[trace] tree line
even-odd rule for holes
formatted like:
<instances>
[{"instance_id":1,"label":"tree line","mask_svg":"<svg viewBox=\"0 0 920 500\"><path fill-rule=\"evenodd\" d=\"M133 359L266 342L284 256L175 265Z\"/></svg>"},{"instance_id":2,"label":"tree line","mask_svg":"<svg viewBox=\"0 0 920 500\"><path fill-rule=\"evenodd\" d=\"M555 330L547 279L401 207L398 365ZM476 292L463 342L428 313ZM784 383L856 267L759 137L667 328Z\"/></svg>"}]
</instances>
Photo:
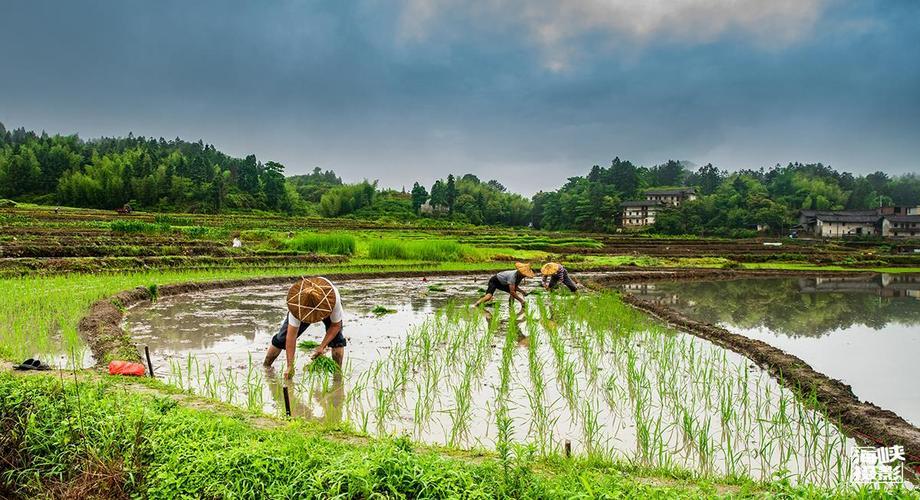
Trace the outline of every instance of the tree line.
<instances>
[{"instance_id":1,"label":"tree line","mask_svg":"<svg viewBox=\"0 0 920 500\"><path fill-rule=\"evenodd\" d=\"M465 223L608 232L617 231L622 201L644 198L646 188L693 187L699 198L660 213L650 231L666 234L750 235L758 228L777 233L787 231L799 209L866 209L886 205L920 205L920 179L915 173L891 177L880 171L863 176L837 171L827 165L798 163L730 173L709 164L699 167L672 160L648 168L616 157L608 167L593 166L585 176L570 177L558 190L537 193L530 199L509 191L497 180L482 181L475 174L449 175L427 187L415 182L409 192L379 188L373 181L346 184L332 171L315 168L311 173L286 177L284 165L274 161L261 162L253 155L236 159L201 141L167 140L133 136L84 140L75 135L63 136L16 129L8 131L0 122L0 197L23 201L112 210L127 204L146 210L204 212L263 210L301 215L408 220L431 218Z\"/></svg>"}]
</instances>

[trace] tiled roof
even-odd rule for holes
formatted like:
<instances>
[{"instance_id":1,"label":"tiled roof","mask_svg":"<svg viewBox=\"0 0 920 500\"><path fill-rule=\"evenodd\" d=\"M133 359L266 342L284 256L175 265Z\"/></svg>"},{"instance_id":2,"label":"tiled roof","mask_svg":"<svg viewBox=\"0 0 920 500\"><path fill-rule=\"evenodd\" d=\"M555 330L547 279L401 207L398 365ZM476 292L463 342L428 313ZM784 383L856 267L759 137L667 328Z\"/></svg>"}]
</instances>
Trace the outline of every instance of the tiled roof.
<instances>
[{"instance_id":1,"label":"tiled roof","mask_svg":"<svg viewBox=\"0 0 920 500\"><path fill-rule=\"evenodd\" d=\"M873 224L881 220L882 216L875 214L870 215L854 214L842 214L822 215L820 214L815 216L816 219L825 222L845 222L864 223Z\"/></svg>"},{"instance_id":2,"label":"tiled roof","mask_svg":"<svg viewBox=\"0 0 920 500\"><path fill-rule=\"evenodd\" d=\"M662 205L659 201L637 200L628 200L630 201L625 201L620 204L620 206L625 207L642 207L640 206L658 207Z\"/></svg>"},{"instance_id":3,"label":"tiled roof","mask_svg":"<svg viewBox=\"0 0 920 500\"><path fill-rule=\"evenodd\" d=\"M884 217L892 222L907 222L920 223L920 215L889 215Z\"/></svg>"},{"instance_id":4,"label":"tiled roof","mask_svg":"<svg viewBox=\"0 0 920 500\"><path fill-rule=\"evenodd\" d=\"M672 189L650 189L645 191L645 195L655 195L662 196L674 195L695 194L695 189L691 188L676 188Z\"/></svg>"}]
</instances>

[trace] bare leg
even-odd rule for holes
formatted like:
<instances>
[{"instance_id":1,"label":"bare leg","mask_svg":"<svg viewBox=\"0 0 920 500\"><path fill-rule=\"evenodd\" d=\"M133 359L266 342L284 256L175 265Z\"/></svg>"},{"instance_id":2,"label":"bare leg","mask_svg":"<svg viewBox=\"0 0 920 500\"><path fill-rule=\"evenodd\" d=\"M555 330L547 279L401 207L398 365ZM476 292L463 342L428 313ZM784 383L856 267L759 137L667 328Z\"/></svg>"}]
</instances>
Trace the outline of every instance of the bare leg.
<instances>
[{"instance_id":1,"label":"bare leg","mask_svg":"<svg viewBox=\"0 0 920 500\"><path fill-rule=\"evenodd\" d=\"M333 361L337 364L340 370L343 369L344 353L344 347L333 347L332 350L332 357Z\"/></svg>"},{"instance_id":2,"label":"bare leg","mask_svg":"<svg viewBox=\"0 0 920 500\"><path fill-rule=\"evenodd\" d=\"M476 307L482 304L483 303L491 301L493 297L493 295L488 293L485 295L476 302L473 306Z\"/></svg>"},{"instance_id":3,"label":"bare leg","mask_svg":"<svg viewBox=\"0 0 920 500\"><path fill-rule=\"evenodd\" d=\"M270 343L263 362L263 367L270 368L275 360L284 350L279 349Z\"/></svg>"}]
</instances>

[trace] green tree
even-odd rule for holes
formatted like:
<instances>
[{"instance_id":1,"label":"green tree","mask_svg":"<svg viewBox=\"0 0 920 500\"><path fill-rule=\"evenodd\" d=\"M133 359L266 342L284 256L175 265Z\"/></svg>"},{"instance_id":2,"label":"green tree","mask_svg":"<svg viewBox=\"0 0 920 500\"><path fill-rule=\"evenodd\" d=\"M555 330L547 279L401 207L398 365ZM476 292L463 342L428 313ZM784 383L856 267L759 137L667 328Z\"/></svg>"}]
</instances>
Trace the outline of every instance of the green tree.
<instances>
[{"instance_id":1,"label":"green tree","mask_svg":"<svg viewBox=\"0 0 920 500\"><path fill-rule=\"evenodd\" d=\"M454 204L457 196L457 190L453 174L448 174L447 181L445 187L444 198L449 211L449 213L453 213L454 208Z\"/></svg>"},{"instance_id":2,"label":"green tree","mask_svg":"<svg viewBox=\"0 0 920 500\"><path fill-rule=\"evenodd\" d=\"M285 189L284 166L276 162L270 161L265 164L261 174L262 192L269 207L276 210L280 209L286 202L285 197Z\"/></svg>"},{"instance_id":3,"label":"green tree","mask_svg":"<svg viewBox=\"0 0 920 500\"><path fill-rule=\"evenodd\" d=\"M0 158L0 194L7 197L14 197L35 193L40 184L41 170L39 162L32 148L28 147L20 147L18 154L6 155L6 159Z\"/></svg>"},{"instance_id":4,"label":"green tree","mask_svg":"<svg viewBox=\"0 0 920 500\"><path fill-rule=\"evenodd\" d=\"M428 193L426 189L417 182L415 182L411 191L411 196L413 209L415 213L419 212L421 206L427 201L428 197Z\"/></svg>"},{"instance_id":5,"label":"green tree","mask_svg":"<svg viewBox=\"0 0 920 500\"><path fill-rule=\"evenodd\" d=\"M436 180L431 189L430 198L430 204L434 207L447 207L447 198L446 187L441 180Z\"/></svg>"}]
</instances>

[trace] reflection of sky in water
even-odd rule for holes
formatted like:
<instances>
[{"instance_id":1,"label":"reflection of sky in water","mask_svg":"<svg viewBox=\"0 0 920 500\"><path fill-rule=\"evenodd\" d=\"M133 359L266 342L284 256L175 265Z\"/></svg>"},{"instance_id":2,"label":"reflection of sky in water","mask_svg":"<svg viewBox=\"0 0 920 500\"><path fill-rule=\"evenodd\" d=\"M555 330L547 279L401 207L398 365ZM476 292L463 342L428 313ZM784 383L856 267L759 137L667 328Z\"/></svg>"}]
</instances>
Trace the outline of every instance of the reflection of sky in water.
<instances>
[{"instance_id":1,"label":"reflection of sky in water","mask_svg":"<svg viewBox=\"0 0 920 500\"><path fill-rule=\"evenodd\" d=\"M187 365L193 381L180 384L206 396L223 398L228 393L238 394L231 403L271 411L283 408L281 373L264 372L258 366L285 312L286 285L205 292L164 299L156 304L131 309L125 324L140 344L150 344L158 375L175 383ZM386 387L393 373L391 363L392 348L406 343L408 333L451 299L467 306L478 298L488 276L443 278L424 282L417 278L338 282L345 310L344 333L349 340L344 377L308 377L306 353L298 353L296 379L289 392L293 415L335 422L345 419L362 429L362 415L373 415L377 387ZM497 318L498 330L490 333L485 326L490 314L471 311L472 330L460 327L435 343L431 360L417 358L409 364L408 383L398 387L392 415L388 415L382 432L410 435L427 442L446 443L451 435L457 396L467 364L480 349L484 363L463 397L471 404L468 425L457 446L492 447L496 438L495 403L501 378L504 339L510 325L505 294L496 295L502 306ZM576 409L565 402L561 362L555 355L535 301L537 296L527 297L536 319L525 332L538 335L533 356L544 383L541 409L546 415L548 445L559 447L564 440L571 440L576 453L583 449L586 437L578 416L582 410L597 416L599 440L618 456L633 456L638 448L637 430L629 416L632 410L628 392L626 356L618 355L612 343L599 351L597 371L589 378L584 333L579 325L564 325L564 317L546 321L560 337L577 395ZM529 337L519 336L511 354L508 413L517 424L510 432L514 442L534 440L534 413L528 401L532 394ZM754 375L745 385L760 392L762 383L781 393L775 382L744 358L692 336L677 335L696 347L693 352L732 363L731 373L748 370ZM636 332L626 343L635 346L639 364L648 364L647 380L654 386L662 337L650 332ZM234 389L211 396L195 373L211 363L217 378L235 377ZM681 396L700 405L690 412L709 412L698 392L711 387L692 383ZM673 457L693 465L696 457L688 447ZM429 414L416 421L417 401L430 402ZM322 327L313 326L301 337L319 341ZM377 305L397 310L380 318L369 312ZM377 360L384 360L381 378L370 378L375 371L370 369ZM677 439L677 425L669 425L665 440ZM676 362L677 372L686 373L685 360ZM431 284L443 285L446 291L428 291ZM666 412L663 400L649 406ZM532 289L539 285L531 279L524 287ZM565 292L555 300L572 300ZM275 363L280 372L284 356ZM457 350L450 351L449 345L456 342ZM375 432L373 422L367 431Z\"/></svg>"},{"instance_id":2,"label":"reflection of sky in water","mask_svg":"<svg viewBox=\"0 0 920 500\"><path fill-rule=\"evenodd\" d=\"M260 354L267 345L269 338L276 333L287 310L284 303L288 285L275 285L201 292L163 299L155 304L134 309L127 316L125 326L139 344L147 344L157 353L252 351L254 342ZM344 334L353 343L360 343L369 338L402 338L407 328L452 298L474 300L484 284L484 278L452 277L422 282L421 277L388 280L344 281L336 283L342 297L344 312ZM301 338L322 338L322 326L311 326ZM370 312L378 305L398 312L378 317ZM429 285L441 285L446 291L429 291Z\"/></svg>"},{"instance_id":3,"label":"reflection of sky in water","mask_svg":"<svg viewBox=\"0 0 920 500\"><path fill-rule=\"evenodd\" d=\"M915 425L920 425L920 389L903 376L920 358L920 279L915 275L889 275L867 277L822 279L806 278L758 279L689 283L662 283L626 286L631 292L643 298L664 303L698 320L717 324L737 333L760 340L799 357L818 371L852 386L857 397L893 411Z\"/></svg>"},{"instance_id":4,"label":"reflection of sky in water","mask_svg":"<svg viewBox=\"0 0 920 500\"><path fill-rule=\"evenodd\" d=\"M172 368L194 365L193 371L204 371L209 364L219 373L235 373L240 382L255 372L262 386L264 406L270 410L281 406L281 384L278 373L263 374L260 366L271 338L278 330L287 311L285 303L288 284L207 291L163 298L156 303L132 308L126 315L124 326L139 345L149 345L157 377L170 377ZM343 332L348 340L345 362L347 374L363 373L376 360L384 356L395 346L402 344L413 327L423 322L432 312L453 300L468 304L477 300L489 276L428 278L408 278L336 281L344 307ZM338 385L310 394L292 395L295 414L329 419L341 414L341 408L328 403L340 401L354 380L344 380L344 385ZM321 324L309 327L299 339L320 341L325 332ZM300 351L296 360L298 374L303 375L309 360L308 353ZM379 316L370 311L378 305L397 312ZM275 363L275 369L284 369L284 354ZM537 285L535 281L529 281L530 289ZM444 290L429 290L434 285Z\"/></svg>"}]
</instances>

